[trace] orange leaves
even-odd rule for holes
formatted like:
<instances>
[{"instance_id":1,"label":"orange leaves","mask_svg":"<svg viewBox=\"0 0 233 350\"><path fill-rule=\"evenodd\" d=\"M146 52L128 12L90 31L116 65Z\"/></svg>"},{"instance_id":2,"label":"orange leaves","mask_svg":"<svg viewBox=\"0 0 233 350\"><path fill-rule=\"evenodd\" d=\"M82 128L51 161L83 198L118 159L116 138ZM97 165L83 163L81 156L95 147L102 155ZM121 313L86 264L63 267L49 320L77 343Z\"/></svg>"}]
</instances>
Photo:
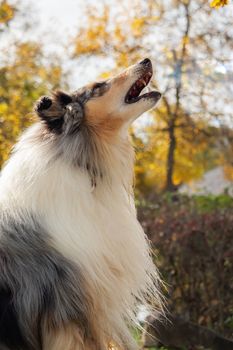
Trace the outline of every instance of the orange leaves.
<instances>
[{"instance_id":1,"label":"orange leaves","mask_svg":"<svg viewBox=\"0 0 233 350\"><path fill-rule=\"evenodd\" d=\"M210 4L211 7L218 8L222 7L228 4L229 4L229 0L212 0Z\"/></svg>"},{"instance_id":2,"label":"orange leaves","mask_svg":"<svg viewBox=\"0 0 233 350\"><path fill-rule=\"evenodd\" d=\"M2 1L0 1L0 24L7 24L14 16L15 12L15 8L6 1L4 0Z\"/></svg>"},{"instance_id":3,"label":"orange leaves","mask_svg":"<svg viewBox=\"0 0 233 350\"><path fill-rule=\"evenodd\" d=\"M224 169L224 171L226 178L230 180L231 181L233 181L233 166L230 164L225 164Z\"/></svg>"}]
</instances>

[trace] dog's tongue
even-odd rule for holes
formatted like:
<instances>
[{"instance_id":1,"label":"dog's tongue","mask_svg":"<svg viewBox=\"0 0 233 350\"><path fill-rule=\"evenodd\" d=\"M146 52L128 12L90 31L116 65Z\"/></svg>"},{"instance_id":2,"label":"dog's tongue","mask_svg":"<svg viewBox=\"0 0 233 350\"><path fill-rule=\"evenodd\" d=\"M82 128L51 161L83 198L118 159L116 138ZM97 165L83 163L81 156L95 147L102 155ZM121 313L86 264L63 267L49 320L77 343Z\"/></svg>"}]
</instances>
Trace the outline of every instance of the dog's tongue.
<instances>
[{"instance_id":1,"label":"dog's tongue","mask_svg":"<svg viewBox=\"0 0 233 350\"><path fill-rule=\"evenodd\" d=\"M143 78L136 81L136 82L133 86L130 91L130 97L133 98L138 97L141 91L144 87L146 84L146 83Z\"/></svg>"},{"instance_id":2,"label":"dog's tongue","mask_svg":"<svg viewBox=\"0 0 233 350\"><path fill-rule=\"evenodd\" d=\"M135 84L132 89L131 87L130 94L130 96L131 98L138 97L139 92L137 87Z\"/></svg>"}]
</instances>

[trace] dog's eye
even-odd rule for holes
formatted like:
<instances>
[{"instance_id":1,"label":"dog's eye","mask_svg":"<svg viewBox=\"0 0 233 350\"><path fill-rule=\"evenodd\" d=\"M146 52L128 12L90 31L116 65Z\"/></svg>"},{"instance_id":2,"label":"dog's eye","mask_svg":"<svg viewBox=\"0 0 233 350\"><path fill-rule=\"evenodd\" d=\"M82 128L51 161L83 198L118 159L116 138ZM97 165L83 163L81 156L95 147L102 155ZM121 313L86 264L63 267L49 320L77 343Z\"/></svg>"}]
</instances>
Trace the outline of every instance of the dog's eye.
<instances>
[{"instance_id":1,"label":"dog's eye","mask_svg":"<svg viewBox=\"0 0 233 350\"><path fill-rule=\"evenodd\" d=\"M92 97L99 97L103 95L107 90L108 84L105 82L97 82L99 83L95 83L92 88Z\"/></svg>"},{"instance_id":2,"label":"dog's eye","mask_svg":"<svg viewBox=\"0 0 233 350\"><path fill-rule=\"evenodd\" d=\"M93 87L93 91L98 90L96 89L101 89L101 88L106 86L106 83L104 82L97 82L99 83L95 83Z\"/></svg>"}]
</instances>

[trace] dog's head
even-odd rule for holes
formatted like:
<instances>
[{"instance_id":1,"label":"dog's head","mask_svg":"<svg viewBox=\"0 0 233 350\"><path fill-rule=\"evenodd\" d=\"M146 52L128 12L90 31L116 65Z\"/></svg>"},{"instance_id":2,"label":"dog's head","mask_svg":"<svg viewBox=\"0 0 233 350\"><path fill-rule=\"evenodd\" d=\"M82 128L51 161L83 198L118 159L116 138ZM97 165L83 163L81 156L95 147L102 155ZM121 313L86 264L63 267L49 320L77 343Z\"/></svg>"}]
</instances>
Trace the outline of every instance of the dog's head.
<instances>
[{"instance_id":1,"label":"dog's head","mask_svg":"<svg viewBox=\"0 0 233 350\"><path fill-rule=\"evenodd\" d=\"M118 75L105 81L97 82L88 85L71 94L67 94L61 91L54 93L52 97L42 97L37 103L35 109L37 113L44 122L50 131L57 134L65 133L66 135L80 132L84 128L90 128L98 135L107 135L118 132L122 127L127 126L134 120L144 112L152 108L160 98L161 94L156 91L152 91L142 94L142 90L148 85L153 73L152 65L150 59L145 59L139 63L130 67Z\"/></svg>"},{"instance_id":2,"label":"dog's head","mask_svg":"<svg viewBox=\"0 0 233 350\"><path fill-rule=\"evenodd\" d=\"M35 110L41 119L44 126L42 135L51 140L57 157L61 154L66 161L70 161L73 165L77 165L88 172L94 184L98 178L102 178L108 173L110 168L116 174L118 168L118 173L124 173L119 169L124 162L126 168L132 168L133 156L132 149L128 143L127 132L129 124L144 112L152 108L160 98L161 94L156 91L152 91L142 94L142 90L147 86L153 74L151 61L147 58L141 62L130 67L120 74L108 80L94 83L86 86L71 94L68 94L60 91L56 92L50 97L44 96L36 104ZM114 157L110 150L116 149L116 144L119 152L125 153ZM116 166L117 160L120 160L121 166ZM115 161L115 169L112 168ZM109 147L113 144L113 148Z\"/></svg>"}]
</instances>

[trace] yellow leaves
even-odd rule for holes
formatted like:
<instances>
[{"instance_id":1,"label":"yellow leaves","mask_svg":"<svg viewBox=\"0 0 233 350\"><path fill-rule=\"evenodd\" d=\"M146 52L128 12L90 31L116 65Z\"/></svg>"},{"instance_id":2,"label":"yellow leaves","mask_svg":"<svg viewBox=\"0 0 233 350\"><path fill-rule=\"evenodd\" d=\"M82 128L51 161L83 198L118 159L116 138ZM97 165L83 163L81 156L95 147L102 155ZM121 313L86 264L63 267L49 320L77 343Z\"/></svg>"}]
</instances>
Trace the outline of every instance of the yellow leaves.
<instances>
[{"instance_id":1,"label":"yellow leaves","mask_svg":"<svg viewBox=\"0 0 233 350\"><path fill-rule=\"evenodd\" d=\"M229 4L229 0L212 0L210 4L211 7L218 8L222 7L228 4Z\"/></svg>"},{"instance_id":2,"label":"yellow leaves","mask_svg":"<svg viewBox=\"0 0 233 350\"><path fill-rule=\"evenodd\" d=\"M99 39L97 38L100 37L104 37L105 35L105 26L103 24L99 24L92 28L89 28L89 31L88 29L86 34L87 36L87 40L90 41L94 41L96 40L98 43L98 40L95 39Z\"/></svg>"},{"instance_id":3,"label":"yellow leaves","mask_svg":"<svg viewBox=\"0 0 233 350\"><path fill-rule=\"evenodd\" d=\"M141 57L139 50L142 38L145 33L145 29L149 22L157 20L155 16L150 17L148 16L141 16L139 11L133 17L131 14L120 12L116 18L112 18L113 12L110 17L111 7L106 6L102 12L94 10L94 7L91 7L89 12L87 12L86 21L87 25L79 30L74 41L75 47L73 56L90 55L106 55L113 54L116 61L117 65L121 65L126 66L128 61L131 62L128 58L133 56L135 52Z\"/></svg>"},{"instance_id":4,"label":"yellow leaves","mask_svg":"<svg viewBox=\"0 0 233 350\"><path fill-rule=\"evenodd\" d=\"M116 26L114 30L114 37L115 37L117 41L121 42L125 40L125 35L124 35L121 27L119 26L121 25L116 24Z\"/></svg>"},{"instance_id":5,"label":"yellow leaves","mask_svg":"<svg viewBox=\"0 0 233 350\"><path fill-rule=\"evenodd\" d=\"M0 1L0 24L6 24L14 17L15 11L14 7L8 3L9 2L2 0L4 1Z\"/></svg>"},{"instance_id":6,"label":"yellow leaves","mask_svg":"<svg viewBox=\"0 0 233 350\"><path fill-rule=\"evenodd\" d=\"M154 113L155 119L153 124L144 129L144 145L137 140L136 147L137 151L136 158L136 165L135 170L138 189L144 193L154 190L160 191L164 189L166 181L166 174L167 158L169 146L168 128L169 122L169 117L165 106L162 102ZM210 157L209 150L211 140L198 130L207 128L207 124L203 122L195 121L196 129L193 125L193 120L189 120L181 108L176 124L175 133L176 140L175 159L173 178L174 185L177 185L183 182L188 182L193 179L198 178L206 171Z\"/></svg>"},{"instance_id":7,"label":"yellow leaves","mask_svg":"<svg viewBox=\"0 0 233 350\"><path fill-rule=\"evenodd\" d=\"M80 55L83 54L91 54L89 53L96 54L102 54L103 42L101 37L98 37L99 32L100 34L99 28L94 28L97 30L89 30L86 34L86 40L81 41L77 43L76 48L76 54Z\"/></svg>"},{"instance_id":8,"label":"yellow leaves","mask_svg":"<svg viewBox=\"0 0 233 350\"><path fill-rule=\"evenodd\" d=\"M132 20L131 24L131 28L132 32L135 37L138 37L142 35L143 28L144 28L146 21L145 17L141 17L143 18L136 18Z\"/></svg>"},{"instance_id":9,"label":"yellow leaves","mask_svg":"<svg viewBox=\"0 0 233 350\"><path fill-rule=\"evenodd\" d=\"M190 39L187 35L185 36L184 36L182 40L183 44L184 45L188 45L190 40Z\"/></svg>"},{"instance_id":10,"label":"yellow leaves","mask_svg":"<svg viewBox=\"0 0 233 350\"><path fill-rule=\"evenodd\" d=\"M78 34L77 39L75 39L75 46L74 55L95 54L101 54L105 46L109 41L109 34L107 28L109 20L109 11L107 7L105 7L103 13L96 15L92 13L88 15L88 24L85 28L81 28ZM93 8L92 11L93 13Z\"/></svg>"},{"instance_id":11,"label":"yellow leaves","mask_svg":"<svg viewBox=\"0 0 233 350\"><path fill-rule=\"evenodd\" d=\"M104 72L99 76L103 79L107 79L111 76L111 72L109 71L108 72Z\"/></svg>"},{"instance_id":12,"label":"yellow leaves","mask_svg":"<svg viewBox=\"0 0 233 350\"><path fill-rule=\"evenodd\" d=\"M0 73L0 77L1 81L0 88L1 101L0 106L0 167L7 158L11 148L21 131L30 124L32 120L32 115L28 113L32 111L33 105L38 98L54 87L59 87L61 78L61 70L60 66L54 64L52 65L43 66L42 59L42 53L38 44L28 42L17 46L15 50L15 58L14 62L1 68Z\"/></svg>"},{"instance_id":13,"label":"yellow leaves","mask_svg":"<svg viewBox=\"0 0 233 350\"><path fill-rule=\"evenodd\" d=\"M104 26L100 25L99 25L92 28L89 28L78 41L76 45L75 52L75 53L79 55L84 54L91 54L89 53L96 54L101 53L101 50L103 46L103 40L105 36L105 31Z\"/></svg>"},{"instance_id":14,"label":"yellow leaves","mask_svg":"<svg viewBox=\"0 0 233 350\"><path fill-rule=\"evenodd\" d=\"M126 67L130 65L132 63L129 63L129 56L127 52L119 52L118 56L117 57L117 65L121 67Z\"/></svg>"},{"instance_id":15,"label":"yellow leaves","mask_svg":"<svg viewBox=\"0 0 233 350\"><path fill-rule=\"evenodd\" d=\"M7 104L5 103L0 103L0 123L1 121L1 115L5 113L6 113L7 109Z\"/></svg>"},{"instance_id":16,"label":"yellow leaves","mask_svg":"<svg viewBox=\"0 0 233 350\"><path fill-rule=\"evenodd\" d=\"M18 59L18 60L27 59L28 61L36 57L34 56L39 56L41 52L39 47L36 43L30 42L25 42L27 43L22 43L16 47L16 52Z\"/></svg>"},{"instance_id":17,"label":"yellow leaves","mask_svg":"<svg viewBox=\"0 0 233 350\"><path fill-rule=\"evenodd\" d=\"M142 139L136 139L136 150L137 148L136 159L135 171L136 177L136 187L141 191L145 192L152 189L162 190L164 186L166 173L166 156L168 148L168 139L166 134L161 134L156 132L154 125L145 129L145 135L148 140L143 144Z\"/></svg>"}]
</instances>

